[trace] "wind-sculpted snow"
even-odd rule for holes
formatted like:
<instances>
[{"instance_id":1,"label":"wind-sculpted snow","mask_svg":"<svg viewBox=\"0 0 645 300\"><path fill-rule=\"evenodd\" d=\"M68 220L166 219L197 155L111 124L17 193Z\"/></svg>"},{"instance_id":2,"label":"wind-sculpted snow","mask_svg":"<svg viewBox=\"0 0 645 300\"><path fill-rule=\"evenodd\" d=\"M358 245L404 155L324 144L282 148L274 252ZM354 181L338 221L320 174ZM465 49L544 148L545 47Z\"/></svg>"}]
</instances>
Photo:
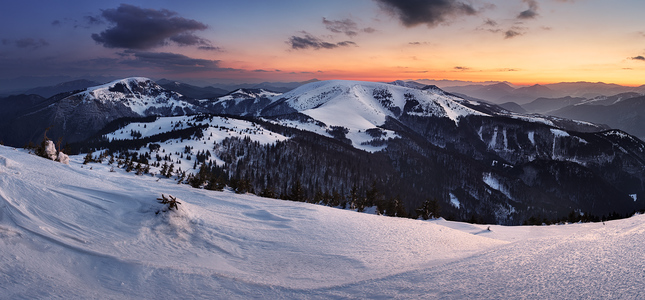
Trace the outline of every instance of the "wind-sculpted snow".
<instances>
[{"instance_id":1,"label":"wind-sculpted snow","mask_svg":"<svg viewBox=\"0 0 645 300\"><path fill-rule=\"evenodd\" d=\"M470 299L568 298L639 299L644 297L641 252L645 230L645 216L605 223L517 227L477 225L444 221L423 221L386 217L308 204L195 189L163 179L122 172L109 172L107 166L98 164L82 165L78 156L68 165L53 162L13 149L0 146L0 287L5 298L215 298L237 299L260 298L423 298ZM162 194L172 194L180 201L179 210L156 214L162 205L154 200Z\"/></svg>"}]
</instances>

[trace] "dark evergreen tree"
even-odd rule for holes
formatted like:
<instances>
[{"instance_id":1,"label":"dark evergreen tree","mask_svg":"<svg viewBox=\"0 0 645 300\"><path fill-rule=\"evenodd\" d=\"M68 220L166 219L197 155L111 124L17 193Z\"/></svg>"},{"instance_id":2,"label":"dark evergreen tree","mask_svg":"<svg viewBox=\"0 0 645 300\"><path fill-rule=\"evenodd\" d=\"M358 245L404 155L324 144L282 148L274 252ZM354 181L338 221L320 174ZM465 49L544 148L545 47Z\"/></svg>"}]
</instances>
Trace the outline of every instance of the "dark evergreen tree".
<instances>
[{"instance_id":1,"label":"dark evergreen tree","mask_svg":"<svg viewBox=\"0 0 645 300\"><path fill-rule=\"evenodd\" d=\"M416 212L418 216L425 220L432 218L436 218L440 217L440 206L438 200L435 198L431 199L426 199L426 200L421 207L417 208Z\"/></svg>"},{"instance_id":2,"label":"dark evergreen tree","mask_svg":"<svg viewBox=\"0 0 645 300\"><path fill-rule=\"evenodd\" d=\"M292 185L291 191L289 195L289 200L300 202L304 202L306 201L306 197L304 192L303 187L299 179Z\"/></svg>"}]
</instances>

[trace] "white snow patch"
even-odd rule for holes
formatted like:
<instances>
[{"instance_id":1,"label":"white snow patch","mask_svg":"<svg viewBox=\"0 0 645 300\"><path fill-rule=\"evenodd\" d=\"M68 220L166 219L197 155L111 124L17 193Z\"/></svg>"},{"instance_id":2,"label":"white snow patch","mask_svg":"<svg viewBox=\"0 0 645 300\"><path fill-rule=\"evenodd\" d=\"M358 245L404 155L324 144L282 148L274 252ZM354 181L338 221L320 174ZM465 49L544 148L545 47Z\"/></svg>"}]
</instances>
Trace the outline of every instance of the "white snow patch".
<instances>
[{"instance_id":1,"label":"white snow patch","mask_svg":"<svg viewBox=\"0 0 645 300\"><path fill-rule=\"evenodd\" d=\"M458 209L462 208L460 202L456 196L451 193L449 193L450 200L450 204L454 207Z\"/></svg>"},{"instance_id":2,"label":"white snow patch","mask_svg":"<svg viewBox=\"0 0 645 300\"><path fill-rule=\"evenodd\" d=\"M552 128L550 130L555 137L568 137L570 136L569 133L566 132L562 130Z\"/></svg>"},{"instance_id":3,"label":"white snow patch","mask_svg":"<svg viewBox=\"0 0 645 300\"><path fill-rule=\"evenodd\" d=\"M492 173L484 173L483 175L483 179L484 183L488 185L490 188L498 191L505 195L508 199L513 199L508 189L496 178L494 176Z\"/></svg>"},{"instance_id":4,"label":"white snow patch","mask_svg":"<svg viewBox=\"0 0 645 300\"><path fill-rule=\"evenodd\" d=\"M489 149L495 149L496 145L497 145L497 141L498 129L499 128L495 127L491 140L488 145Z\"/></svg>"},{"instance_id":5,"label":"white snow patch","mask_svg":"<svg viewBox=\"0 0 645 300\"><path fill-rule=\"evenodd\" d=\"M535 142L535 132L531 131L529 132L528 133L528 138L533 145L537 144Z\"/></svg>"}]
</instances>

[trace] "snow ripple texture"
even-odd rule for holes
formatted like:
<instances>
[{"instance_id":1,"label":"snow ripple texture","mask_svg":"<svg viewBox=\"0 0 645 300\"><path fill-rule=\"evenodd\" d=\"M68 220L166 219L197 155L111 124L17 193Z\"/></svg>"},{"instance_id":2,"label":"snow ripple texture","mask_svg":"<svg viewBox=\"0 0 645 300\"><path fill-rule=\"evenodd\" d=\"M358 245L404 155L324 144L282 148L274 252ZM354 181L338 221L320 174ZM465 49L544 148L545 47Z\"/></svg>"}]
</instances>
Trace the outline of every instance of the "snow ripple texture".
<instances>
[{"instance_id":1,"label":"snow ripple texture","mask_svg":"<svg viewBox=\"0 0 645 300\"><path fill-rule=\"evenodd\" d=\"M194 189L168 180L117 171L109 173L109 166L97 164L82 166L82 157L72 157L69 166L46 160L15 149L0 147L0 298L71 298L75 299L192 298L230 299L266 298L313 299L346 298L536 299L644 299L645 266L642 257L645 215L606 223L513 227L474 225L441 220L423 221L379 216L302 203ZM156 215L160 205L156 200L162 193L175 195L182 203L178 211Z\"/></svg>"}]
</instances>

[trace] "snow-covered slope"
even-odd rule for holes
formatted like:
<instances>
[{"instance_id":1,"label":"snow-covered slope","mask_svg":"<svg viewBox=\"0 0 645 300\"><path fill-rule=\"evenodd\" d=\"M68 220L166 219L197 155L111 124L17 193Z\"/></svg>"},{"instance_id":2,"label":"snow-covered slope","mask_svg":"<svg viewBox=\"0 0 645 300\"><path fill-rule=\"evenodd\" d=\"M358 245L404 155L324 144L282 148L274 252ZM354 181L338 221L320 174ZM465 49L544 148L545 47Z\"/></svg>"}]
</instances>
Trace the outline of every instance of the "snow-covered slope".
<instances>
[{"instance_id":1,"label":"snow-covered slope","mask_svg":"<svg viewBox=\"0 0 645 300\"><path fill-rule=\"evenodd\" d=\"M109 171L106 165L82 165L78 156L68 166L5 147L0 147L0 286L5 298L218 298L236 299L259 298L428 298L575 298L638 299L644 296L642 271L645 265L640 258L645 228L644 215L614 222L541 227L512 227L473 225L443 221L429 222L364 214L315 205L195 189L163 179ZM162 206L154 200L163 194L176 196L181 203L179 211L155 214Z\"/></svg>"},{"instance_id":2,"label":"snow-covered slope","mask_svg":"<svg viewBox=\"0 0 645 300\"><path fill-rule=\"evenodd\" d=\"M213 151L214 145L220 144L226 138L246 138L264 145L286 140L285 136L265 129L254 122L224 117L212 116L207 117L198 115L194 116L162 117L152 122L133 122L116 131L104 135L105 138L111 141L120 140L131 140L136 139L133 134L141 138L145 138L170 132L195 127L204 127L199 137L194 136L190 139L173 138L158 142L159 147L155 152L160 155L169 154L174 162L176 169L194 173L199 171L195 162L194 156L201 152L205 153ZM150 151L149 147L144 146L134 151L143 154ZM218 157L212 157L213 162L219 165L224 164ZM99 155L101 150L94 154Z\"/></svg>"}]
</instances>

